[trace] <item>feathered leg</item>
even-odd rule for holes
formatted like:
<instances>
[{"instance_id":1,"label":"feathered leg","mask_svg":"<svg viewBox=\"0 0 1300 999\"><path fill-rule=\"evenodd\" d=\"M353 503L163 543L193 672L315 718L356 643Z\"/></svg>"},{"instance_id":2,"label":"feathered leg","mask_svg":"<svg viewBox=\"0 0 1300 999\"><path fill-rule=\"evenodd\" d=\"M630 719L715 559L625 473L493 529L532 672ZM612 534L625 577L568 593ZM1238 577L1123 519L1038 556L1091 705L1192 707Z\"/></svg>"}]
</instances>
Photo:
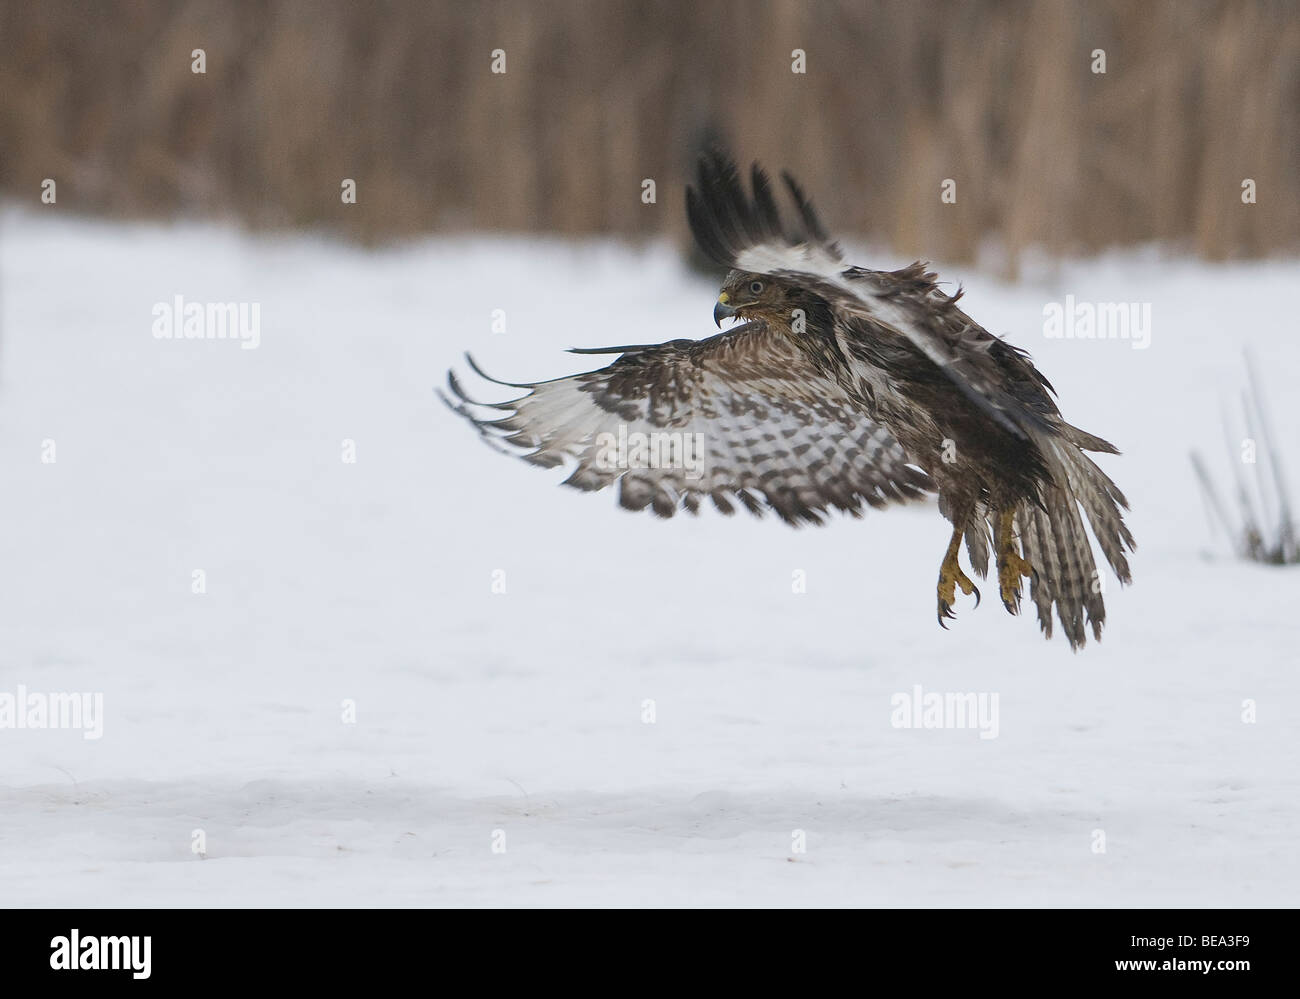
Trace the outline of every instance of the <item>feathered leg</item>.
<instances>
[{"instance_id":1,"label":"feathered leg","mask_svg":"<svg viewBox=\"0 0 1300 999\"><path fill-rule=\"evenodd\" d=\"M938 620L941 626L945 628L944 620L956 618L951 609L955 602L955 590L959 586L965 595L974 595L978 606L980 598L979 590L960 568L958 555L963 534L963 526L957 526L954 530L944 558L941 565L937 589L938 597ZM959 525L965 521L958 520Z\"/></svg>"},{"instance_id":2,"label":"feathered leg","mask_svg":"<svg viewBox=\"0 0 1300 999\"><path fill-rule=\"evenodd\" d=\"M1009 508L999 513L996 544L996 557L1001 599L1009 613L1019 614L1021 593L1020 578L1032 576L1032 566L1021 556L1013 526L1014 510Z\"/></svg>"}]
</instances>

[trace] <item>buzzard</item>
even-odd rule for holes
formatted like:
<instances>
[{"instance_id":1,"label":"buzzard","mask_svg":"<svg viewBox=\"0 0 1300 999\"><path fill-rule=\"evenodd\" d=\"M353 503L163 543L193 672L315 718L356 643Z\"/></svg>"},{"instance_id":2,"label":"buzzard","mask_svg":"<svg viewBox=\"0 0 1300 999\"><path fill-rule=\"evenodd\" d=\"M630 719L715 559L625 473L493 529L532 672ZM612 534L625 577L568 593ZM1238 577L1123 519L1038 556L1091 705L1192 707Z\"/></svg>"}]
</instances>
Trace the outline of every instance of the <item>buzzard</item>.
<instances>
[{"instance_id":1,"label":"buzzard","mask_svg":"<svg viewBox=\"0 0 1300 999\"><path fill-rule=\"evenodd\" d=\"M1080 510L1120 582L1131 581L1125 552L1135 545L1122 517L1126 497L1084 452L1118 453L1113 445L1064 421L1053 398L1056 392L1023 351L992 335L967 316L922 262L887 272L847 265L796 181L782 174L790 205L782 212L772 182L756 164L747 187L735 165L720 153L708 153L699 162L697 185L685 192L689 224L703 252L727 269L713 317L743 321L708 339L576 350L619 357L598 370L538 383L496 382L526 392L507 403L476 404L449 372L450 405L496 447L544 467L572 465L566 484L587 491L616 485L621 506L669 517L682 508L694 514L705 496L725 515L739 505L758 515L768 506L787 524L820 523L832 508L852 515L937 493L939 510L954 527L938 573L938 623L952 617L957 588L979 601L979 591L958 563L963 537L973 572L985 578L993 551L1002 603L1017 615L1026 576L1042 632L1051 638L1054 611L1073 650L1085 645L1087 626L1099 640L1105 616L1102 587ZM497 411L496 418L479 417L474 406Z\"/></svg>"}]
</instances>

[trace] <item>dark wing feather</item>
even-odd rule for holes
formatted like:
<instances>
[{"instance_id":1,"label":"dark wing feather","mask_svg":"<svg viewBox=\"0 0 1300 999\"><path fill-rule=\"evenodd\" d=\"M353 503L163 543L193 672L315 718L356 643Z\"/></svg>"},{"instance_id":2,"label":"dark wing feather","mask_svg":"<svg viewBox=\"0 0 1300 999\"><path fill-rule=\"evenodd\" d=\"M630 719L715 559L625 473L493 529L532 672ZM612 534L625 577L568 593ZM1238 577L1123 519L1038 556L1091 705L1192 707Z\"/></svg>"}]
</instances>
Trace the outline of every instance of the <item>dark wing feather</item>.
<instances>
[{"instance_id":1,"label":"dark wing feather","mask_svg":"<svg viewBox=\"0 0 1300 999\"><path fill-rule=\"evenodd\" d=\"M751 170L752 195L747 192L735 165L721 153L712 152L700 157L697 187L688 187L686 194L687 215L694 236L703 251L721 266L763 273L764 269L743 266L740 261L743 254L756 248L767 249L778 266L810 265L814 274L829 269L833 274L842 258L838 246L830 241L811 203L789 174L782 175L797 210L797 219L789 220L782 218L766 174L756 163Z\"/></svg>"},{"instance_id":2,"label":"dark wing feather","mask_svg":"<svg viewBox=\"0 0 1300 999\"><path fill-rule=\"evenodd\" d=\"M829 237L809 199L788 174L782 175L796 209L793 221L783 222L772 198L770 185L760 168L753 167L753 196L747 194L735 167L719 153L710 153L701 158L697 190L688 189L688 214L693 232L702 249L722 265L751 273L766 274L817 293L831 305L838 329L849 332L865 327L867 336L903 338L935 365L939 372L999 426L1023 440L1053 428L1048 417L1057 414L1046 383L1020 351L991 335L956 306L959 295L947 296L921 262L892 273L844 266L840 249Z\"/></svg>"},{"instance_id":3,"label":"dark wing feather","mask_svg":"<svg viewBox=\"0 0 1300 999\"><path fill-rule=\"evenodd\" d=\"M837 384L818 375L786 339L756 321L702 341L679 340L653 346L616 348L623 356L603 369L529 385L523 397L487 407L505 415L481 419L454 375L448 376L452 394L460 401L444 400L471 422L492 445L541 466L573 465L567 484L587 491L617 485L622 506L670 517L680 507L694 513L705 495L724 513L732 513L735 501L757 515L765 503L788 523L819 523L832 507L858 516L864 505L876 507L922 498L933 487L928 477L912 465L891 433L854 408ZM668 467L620 467L606 447L622 430L628 440L635 434L700 435L699 472L684 466L682 448L698 438L666 437Z\"/></svg>"}]
</instances>

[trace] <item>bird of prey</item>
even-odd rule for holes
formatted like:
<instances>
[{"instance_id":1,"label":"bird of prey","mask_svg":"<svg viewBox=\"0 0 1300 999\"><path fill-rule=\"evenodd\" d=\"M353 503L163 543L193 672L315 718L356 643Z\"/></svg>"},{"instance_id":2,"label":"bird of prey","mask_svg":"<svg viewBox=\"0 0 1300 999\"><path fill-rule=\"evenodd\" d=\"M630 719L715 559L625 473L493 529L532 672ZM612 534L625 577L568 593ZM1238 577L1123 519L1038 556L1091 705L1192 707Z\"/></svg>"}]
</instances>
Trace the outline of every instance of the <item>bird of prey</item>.
<instances>
[{"instance_id":1,"label":"bird of prey","mask_svg":"<svg viewBox=\"0 0 1300 999\"><path fill-rule=\"evenodd\" d=\"M1099 640L1105 615L1101 583L1079 508L1116 576L1127 584L1133 538L1122 518L1125 496L1084 452L1119 453L1110 443L1064 422L1054 398L1055 391L1022 350L992 335L970 318L921 262L892 272L847 265L801 188L788 174L781 175L790 204L783 213L769 177L755 164L748 189L735 165L722 153L706 153L700 160L697 185L686 192L687 213L695 239L710 258L727 269L713 317L742 321L709 338L575 351L620 356L597 370L533 384L498 382L526 392L510 402L487 405L497 417L478 416L454 373L448 373L452 408L471 421L491 444L540 466L572 465L566 484L588 491L616 485L621 506L669 517L681 508L695 514L704 496L726 515L738 504L759 515L767 505L788 524L820 523L831 508L860 517L863 508L917 500L937 491L939 509L954 528L938 573L938 623L952 617L957 588L979 601L979 591L958 563L963 537L974 573L985 578L993 551L1002 603L1018 614L1025 576L1043 633L1052 637L1053 609L1072 650L1085 645L1087 626Z\"/></svg>"}]
</instances>

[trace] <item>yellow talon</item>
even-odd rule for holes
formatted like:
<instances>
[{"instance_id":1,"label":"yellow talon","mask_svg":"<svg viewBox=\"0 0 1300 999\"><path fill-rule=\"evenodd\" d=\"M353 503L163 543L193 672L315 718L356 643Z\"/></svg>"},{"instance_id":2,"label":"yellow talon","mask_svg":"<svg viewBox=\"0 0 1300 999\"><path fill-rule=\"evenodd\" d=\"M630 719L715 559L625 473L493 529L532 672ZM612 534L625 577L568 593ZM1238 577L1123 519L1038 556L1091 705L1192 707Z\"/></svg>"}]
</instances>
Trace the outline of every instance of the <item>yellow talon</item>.
<instances>
[{"instance_id":1,"label":"yellow talon","mask_svg":"<svg viewBox=\"0 0 1300 999\"><path fill-rule=\"evenodd\" d=\"M941 566L937 589L938 601L938 620L941 626L947 628L943 620L955 618L952 609L955 602L955 591L958 586L965 595L975 595L977 608L981 597L978 588L964 573L960 567L958 555L962 532L962 528L956 528L954 532Z\"/></svg>"},{"instance_id":2,"label":"yellow talon","mask_svg":"<svg viewBox=\"0 0 1300 999\"><path fill-rule=\"evenodd\" d=\"M1005 607L1011 614L1018 614L1021 594L1020 583L1021 577L1031 577L1033 567L1020 554L1013 529L1014 511L1008 510L1002 512L999 517L997 547L997 558L1000 594Z\"/></svg>"}]
</instances>

